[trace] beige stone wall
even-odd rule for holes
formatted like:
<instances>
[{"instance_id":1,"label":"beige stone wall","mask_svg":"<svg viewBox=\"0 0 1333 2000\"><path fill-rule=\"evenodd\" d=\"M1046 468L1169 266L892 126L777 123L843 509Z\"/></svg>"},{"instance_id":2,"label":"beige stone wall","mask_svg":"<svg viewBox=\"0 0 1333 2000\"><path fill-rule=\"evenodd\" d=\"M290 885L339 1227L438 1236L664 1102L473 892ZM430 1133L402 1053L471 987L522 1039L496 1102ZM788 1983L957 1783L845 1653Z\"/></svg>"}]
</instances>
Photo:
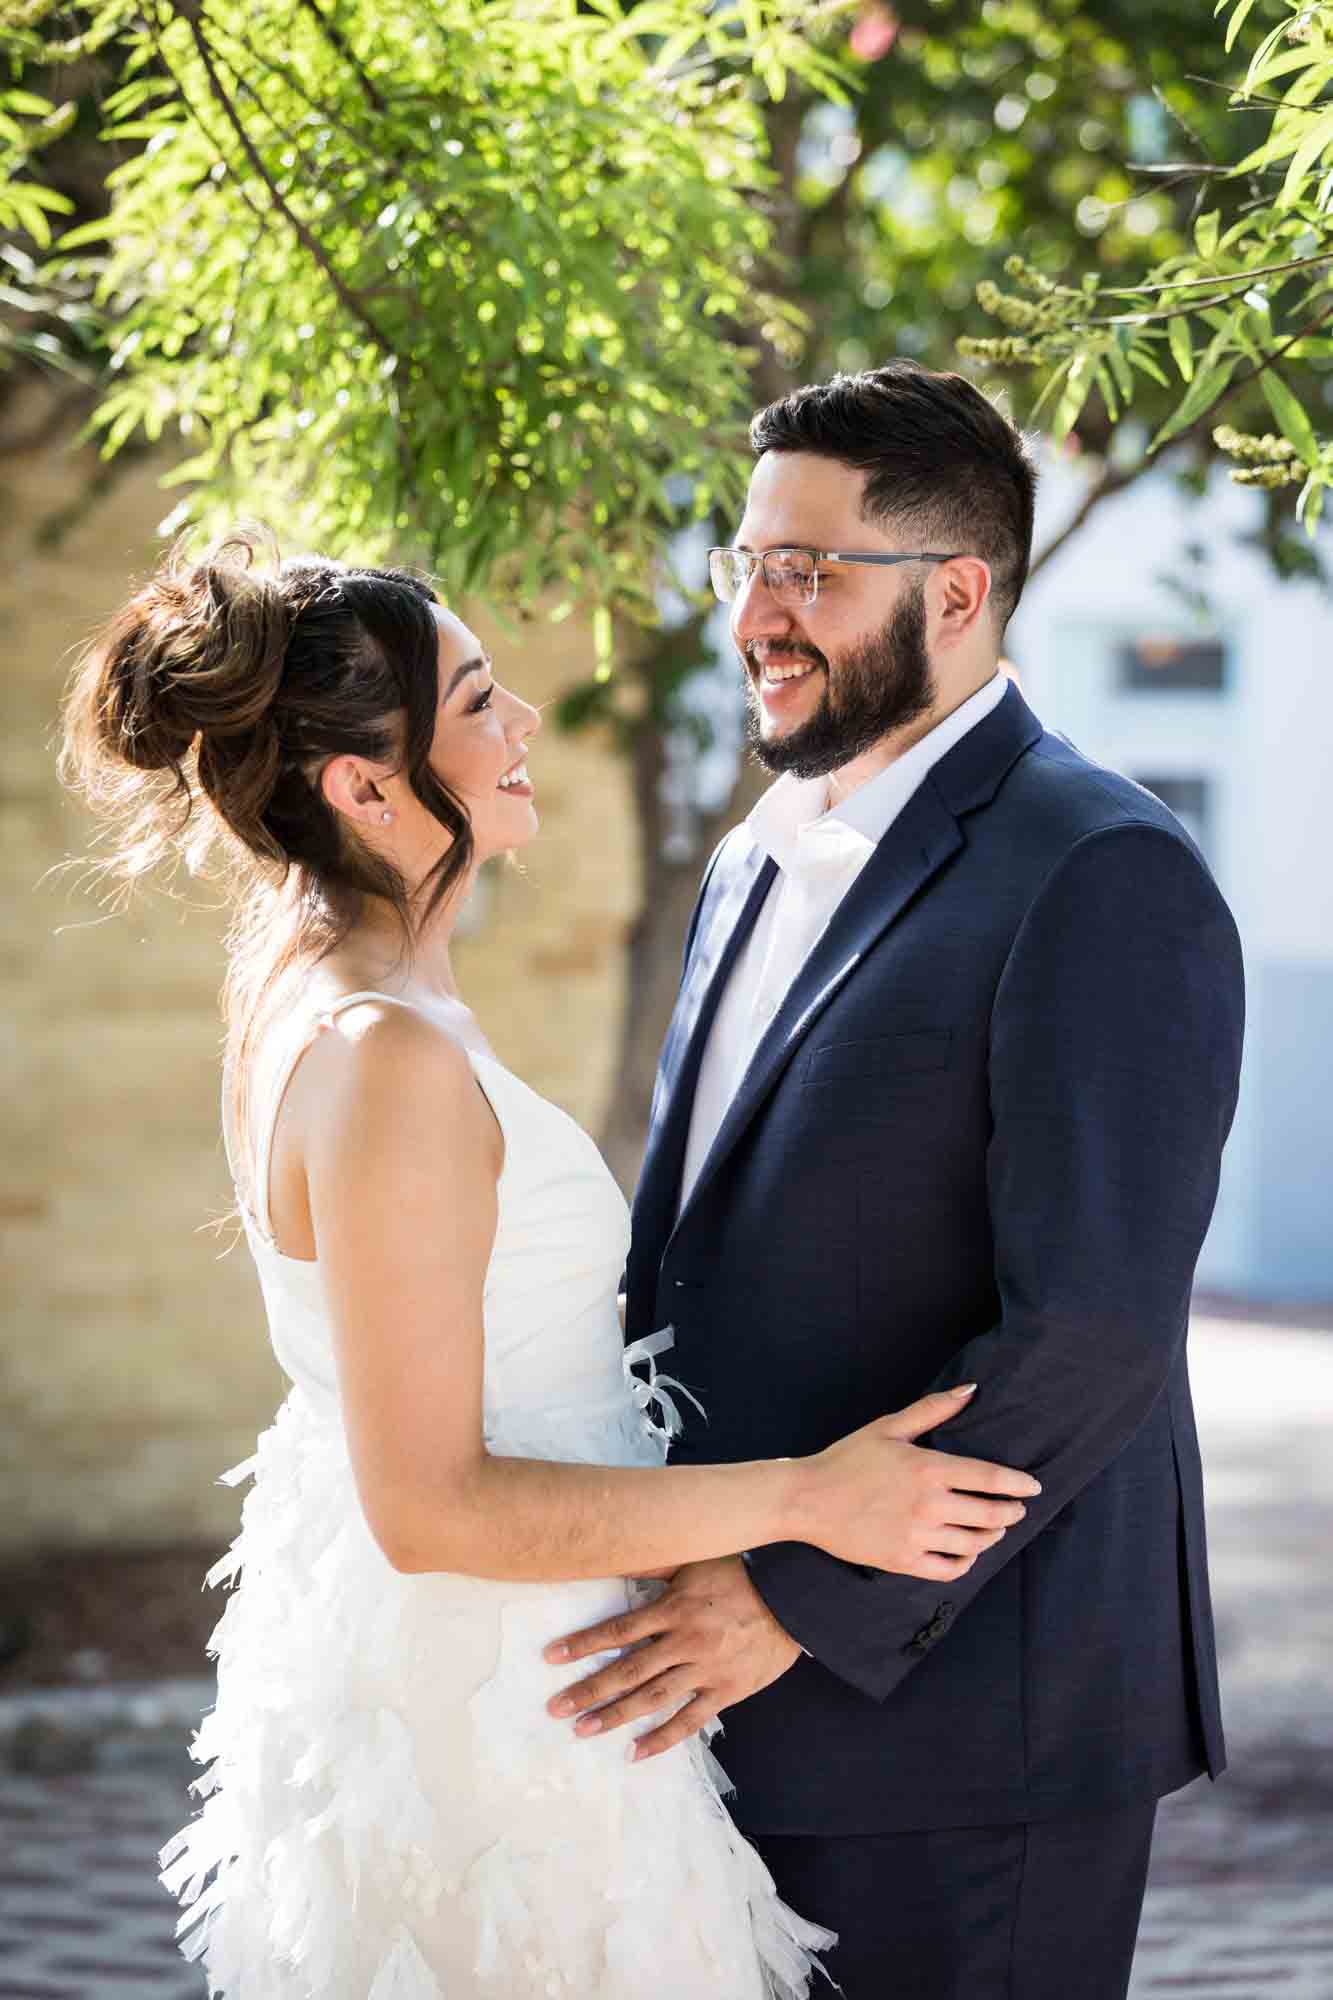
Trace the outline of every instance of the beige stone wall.
<instances>
[{"instance_id":1,"label":"beige stone wall","mask_svg":"<svg viewBox=\"0 0 1333 2000\"><path fill-rule=\"evenodd\" d=\"M245 1247L208 1229L231 1202L217 1130L221 920L216 910L143 898L130 915L100 919L97 906L48 871L86 844L88 827L56 783L52 745L59 691L73 650L155 558L157 523L168 507L152 467L138 464L50 550L34 545L35 526L77 499L92 468L88 456L49 452L0 464L0 627L6 635L5 708L0 743L0 866L4 883L0 1010L8 1136L0 1166L5 1311L0 1340L0 1551L54 1544L221 1542L232 1531L240 1499L216 1475L247 1455L282 1393ZM460 950L460 981L505 1061L595 1129L607 1090L621 991L621 946L634 892L633 829L625 773L605 745L546 729L533 756L544 833L518 870L490 869L480 927ZM491 636L497 661L526 696L543 702L586 669L587 635L571 624Z\"/></svg>"}]
</instances>

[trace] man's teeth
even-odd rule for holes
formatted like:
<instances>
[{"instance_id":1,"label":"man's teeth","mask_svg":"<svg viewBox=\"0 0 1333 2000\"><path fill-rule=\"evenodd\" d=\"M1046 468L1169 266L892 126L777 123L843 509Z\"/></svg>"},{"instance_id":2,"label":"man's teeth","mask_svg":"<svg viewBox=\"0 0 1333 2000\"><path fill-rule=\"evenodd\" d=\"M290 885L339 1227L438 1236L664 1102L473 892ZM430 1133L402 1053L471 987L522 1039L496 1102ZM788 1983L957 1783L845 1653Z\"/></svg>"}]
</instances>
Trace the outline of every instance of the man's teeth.
<instances>
[{"instance_id":1,"label":"man's teeth","mask_svg":"<svg viewBox=\"0 0 1333 2000\"><path fill-rule=\"evenodd\" d=\"M529 783L527 765L523 763L508 772L498 781L500 788L507 788L519 785L525 785Z\"/></svg>"},{"instance_id":2,"label":"man's teeth","mask_svg":"<svg viewBox=\"0 0 1333 2000\"><path fill-rule=\"evenodd\" d=\"M816 670L813 662L799 662L789 666L783 666L772 663L765 663L762 668L762 677L766 683L773 684L804 676Z\"/></svg>"}]
</instances>

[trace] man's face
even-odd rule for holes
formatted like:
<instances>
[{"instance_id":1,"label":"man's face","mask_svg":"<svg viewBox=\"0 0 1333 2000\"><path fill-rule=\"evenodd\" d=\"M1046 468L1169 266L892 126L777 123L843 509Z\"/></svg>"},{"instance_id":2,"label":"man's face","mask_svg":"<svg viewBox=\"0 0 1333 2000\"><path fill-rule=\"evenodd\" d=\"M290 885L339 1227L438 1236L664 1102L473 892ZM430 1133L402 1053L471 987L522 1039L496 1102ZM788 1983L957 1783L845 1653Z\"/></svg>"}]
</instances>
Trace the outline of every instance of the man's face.
<instances>
[{"instance_id":1,"label":"man's face","mask_svg":"<svg viewBox=\"0 0 1333 2000\"><path fill-rule=\"evenodd\" d=\"M912 564L889 568L821 565L816 602L796 607L776 602L757 567L732 607L731 632L746 671L749 740L768 769L815 779L841 768L895 730L927 713L936 694L927 650L923 571ZM861 516L864 475L827 458L769 451L756 465L735 545L757 553L788 546L893 553L912 545Z\"/></svg>"}]
</instances>

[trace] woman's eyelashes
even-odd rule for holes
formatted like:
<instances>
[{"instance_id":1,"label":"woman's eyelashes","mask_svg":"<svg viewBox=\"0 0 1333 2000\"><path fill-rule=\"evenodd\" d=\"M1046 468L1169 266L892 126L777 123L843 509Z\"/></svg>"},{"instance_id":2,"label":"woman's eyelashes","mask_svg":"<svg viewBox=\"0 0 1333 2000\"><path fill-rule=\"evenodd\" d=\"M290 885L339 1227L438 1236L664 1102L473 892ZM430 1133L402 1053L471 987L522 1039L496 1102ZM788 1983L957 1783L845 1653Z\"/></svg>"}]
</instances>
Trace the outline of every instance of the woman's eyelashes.
<instances>
[{"instance_id":1,"label":"woman's eyelashes","mask_svg":"<svg viewBox=\"0 0 1333 2000\"><path fill-rule=\"evenodd\" d=\"M470 705L469 713L478 713L490 706L494 692L495 683L493 682L479 693Z\"/></svg>"}]
</instances>

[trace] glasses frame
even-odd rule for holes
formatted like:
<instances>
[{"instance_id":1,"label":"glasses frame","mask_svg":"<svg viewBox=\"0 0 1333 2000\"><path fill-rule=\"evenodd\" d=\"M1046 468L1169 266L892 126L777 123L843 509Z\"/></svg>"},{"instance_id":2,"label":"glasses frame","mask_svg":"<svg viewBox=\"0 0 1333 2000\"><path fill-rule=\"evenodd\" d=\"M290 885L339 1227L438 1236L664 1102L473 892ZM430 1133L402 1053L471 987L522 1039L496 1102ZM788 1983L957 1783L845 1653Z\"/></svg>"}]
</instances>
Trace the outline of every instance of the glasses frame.
<instances>
[{"instance_id":1,"label":"glasses frame","mask_svg":"<svg viewBox=\"0 0 1333 2000\"><path fill-rule=\"evenodd\" d=\"M801 605L814 604L818 599L819 563L824 562L863 566L887 567L915 561L942 562L955 559L959 553L923 552L899 553L860 552L817 549L796 545L772 548L761 553L732 547L714 547L708 551L709 574L714 594L721 603L732 603L749 582L756 567L760 568L766 586L780 602L784 601L769 575L767 565L771 559L798 554L811 557L813 566L810 595L794 600ZM732 596L725 596L719 586L714 559L720 557L743 558L749 565L746 577Z\"/></svg>"}]
</instances>

